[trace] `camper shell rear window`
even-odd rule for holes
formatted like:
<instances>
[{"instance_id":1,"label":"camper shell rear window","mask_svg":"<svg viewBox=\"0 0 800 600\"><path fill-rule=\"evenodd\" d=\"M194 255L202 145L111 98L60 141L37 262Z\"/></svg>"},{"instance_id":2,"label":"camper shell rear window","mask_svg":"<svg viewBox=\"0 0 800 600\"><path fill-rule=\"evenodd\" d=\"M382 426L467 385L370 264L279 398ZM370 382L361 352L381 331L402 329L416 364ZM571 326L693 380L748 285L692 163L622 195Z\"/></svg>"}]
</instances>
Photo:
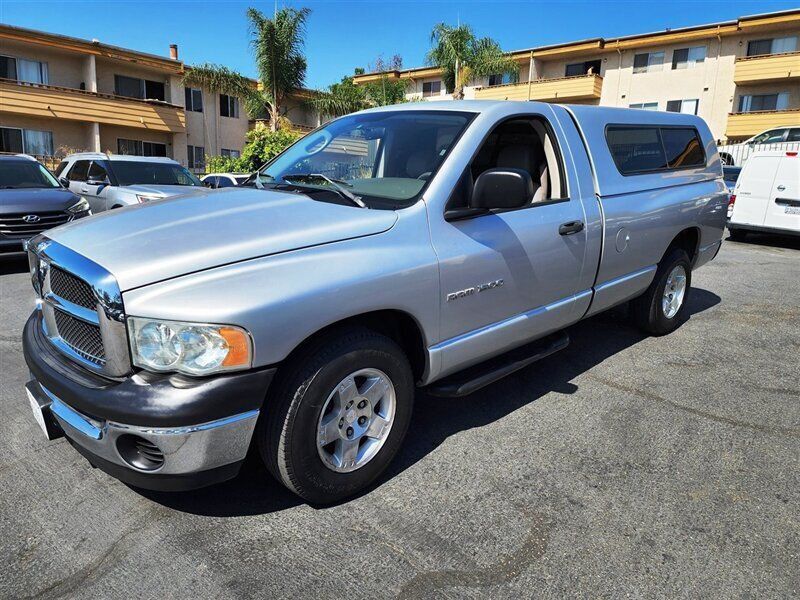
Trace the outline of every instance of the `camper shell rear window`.
<instances>
[{"instance_id":1,"label":"camper shell rear window","mask_svg":"<svg viewBox=\"0 0 800 600\"><path fill-rule=\"evenodd\" d=\"M606 140L615 164L622 176L705 167L706 163L706 156L697 128L688 126L636 125L607 125L606 130Z\"/></svg>"}]
</instances>

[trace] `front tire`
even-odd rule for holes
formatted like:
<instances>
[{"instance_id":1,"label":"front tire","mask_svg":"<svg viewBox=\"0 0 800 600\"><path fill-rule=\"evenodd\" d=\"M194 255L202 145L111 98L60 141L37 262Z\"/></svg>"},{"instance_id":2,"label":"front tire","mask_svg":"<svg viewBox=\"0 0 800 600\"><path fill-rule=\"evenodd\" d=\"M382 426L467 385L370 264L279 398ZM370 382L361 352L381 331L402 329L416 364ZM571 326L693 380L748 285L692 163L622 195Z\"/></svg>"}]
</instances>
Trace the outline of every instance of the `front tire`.
<instances>
[{"instance_id":1,"label":"front tire","mask_svg":"<svg viewBox=\"0 0 800 600\"><path fill-rule=\"evenodd\" d=\"M323 337L310 343L286 364L267 403L256 433L261 456L270 472L288 488L309 502L323 504L335 502L354 495L368 487L387 467L397 453L408 429L414 399L414 379L408 360L400 347L390 338L364 328L352 328Z\"/></svg>"},{"instance_id":2,"label":"front tire","mask_svg":"<svg viewBox=\"0 0 800 600\"><path fill-rule=\"evenodd\" d=\"M660 263L653 281L644 294L631 302L632 317L637 326L648 334L659 336L667 334L677 328L684 319L691 285L691 263L687 254L683 249L675 248Z\"/></svg>"}]
</instances>

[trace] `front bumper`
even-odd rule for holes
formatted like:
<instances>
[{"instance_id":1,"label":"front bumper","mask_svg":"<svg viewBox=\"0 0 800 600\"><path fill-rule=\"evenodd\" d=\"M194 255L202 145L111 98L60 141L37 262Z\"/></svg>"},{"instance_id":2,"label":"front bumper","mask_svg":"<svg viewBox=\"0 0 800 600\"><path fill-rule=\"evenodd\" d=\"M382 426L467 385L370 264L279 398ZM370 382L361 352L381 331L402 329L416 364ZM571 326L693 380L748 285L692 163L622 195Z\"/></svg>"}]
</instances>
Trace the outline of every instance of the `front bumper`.
<instances>
[{"instance_id":1,"label":"front bumper","mask_svg":"<svg viewBox=\"0 0 800 600\"><path fill-rule=\"evenodd\" d=\"M138 487L161 490L193 489L235 477L247 453L263 400L275 370L269 369L203 379L174 376L153 377L138 373L121 380L109 380L83 370L56 351L41 332L40 316L36 310L26 325L23 336L23 350L33 379L25 387L40 409L52 438L64 434L73 446L94 465L125 482Z\"/></svg>"}]
</instances>

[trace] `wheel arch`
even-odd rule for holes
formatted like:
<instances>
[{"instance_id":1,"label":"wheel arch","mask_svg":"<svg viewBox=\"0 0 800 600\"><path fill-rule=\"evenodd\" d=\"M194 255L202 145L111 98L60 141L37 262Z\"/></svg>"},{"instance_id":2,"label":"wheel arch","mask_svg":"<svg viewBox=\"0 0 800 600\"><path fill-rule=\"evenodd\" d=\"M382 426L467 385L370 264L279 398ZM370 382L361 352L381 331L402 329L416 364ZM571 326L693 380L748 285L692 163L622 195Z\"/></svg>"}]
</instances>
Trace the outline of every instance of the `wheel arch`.
<instances>
[{"instance_id":1,"label":"wheel arch","mask_svg":"<svg viewBox=\"0 0 800 600\"><path fill-rule=\"evenodd\" d=\"M338 331L348 328L364 327L388 337L398 344L404 352L411 365L415 380L421 380L428 367L428 352L422 328L417 319L408 312L398 309L382 309L356 314L333 322L317 330L305 337L289 354L283 363L287 362L300 351L320 338L334 334Z\"/></svg>"},{"instance_id":2,"label":"wheel arch","mask_svg":"<svg viewBox=\"0 0 800 600\"><path fill-rule=\"evenodd\" d=\"M673 249L678 248L685 250L689 258L691 264L693 265L698 255L700 240L700 231L699 227L693 226L684 229L677 234L670 243L662 256L661 261L668 256Z\"/></svg>"}]
</instances>

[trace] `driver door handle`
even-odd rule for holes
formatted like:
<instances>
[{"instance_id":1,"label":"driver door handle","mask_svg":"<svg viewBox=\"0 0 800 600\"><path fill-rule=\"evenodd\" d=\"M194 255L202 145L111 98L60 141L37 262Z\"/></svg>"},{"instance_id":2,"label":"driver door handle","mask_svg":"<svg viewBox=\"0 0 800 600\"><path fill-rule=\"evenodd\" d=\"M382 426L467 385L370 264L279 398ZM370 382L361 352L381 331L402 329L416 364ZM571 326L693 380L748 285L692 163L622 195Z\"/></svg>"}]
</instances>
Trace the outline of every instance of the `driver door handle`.
<instances>
[{"instance_id":1,"label":"driver door handle","mask_svg":"<svg viewBox=\"0 0 800 600\"><path fill-rule=\"evenodd\" d=\"M577 221L572 221L564 223L559 226L559 234L563 236L577 233L583 230L585 224L579 220Z\"/></svg>"}]
</instances>

